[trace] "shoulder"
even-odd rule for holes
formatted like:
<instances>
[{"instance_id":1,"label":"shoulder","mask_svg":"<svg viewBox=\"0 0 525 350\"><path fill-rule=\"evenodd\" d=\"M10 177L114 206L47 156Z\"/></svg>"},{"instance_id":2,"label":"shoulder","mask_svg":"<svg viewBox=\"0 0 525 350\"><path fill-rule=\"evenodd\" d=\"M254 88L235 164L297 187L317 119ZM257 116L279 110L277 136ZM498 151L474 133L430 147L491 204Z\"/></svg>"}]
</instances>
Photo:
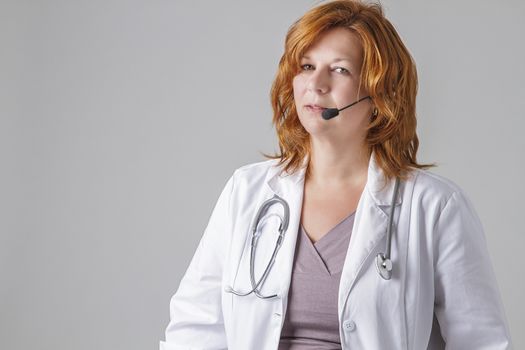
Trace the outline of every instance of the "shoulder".
<instances>
[{"instance_id":1,"label":"shoulder","mask_svg":"<svg viewBox=\"0 0 525 350\"><path fill-rule=\"evenodd\" d=\"M425 169L414 169L414 174L416 175L414 178L414 185L415 189L422 191L430 191L436 194L440 194L445 196L449 196L456 192L463 192L460 186L452 180L448 178Z\"/></svg>"},{"instance_id":2,"label":"shoulder","mask_svg":"<svg viewBox=\"0 0 525 350\"><path fill-rule=\"evenodd\" d=\"M266 188L265 184L274 174L278 173L281 167L278 164L278 159L271 159L243 165L235 169L228 182L229 202L233 211L237 212L241 211L246 213L248 206L252 205L259 192Z\"/></svg>"},{"instance_id":3,"label":"shoulder","mask_svg":"<svg viewBox=\"0 0 525 350\"><path fill-rule=\"evenodd\" d=\"M428 230L436 238L441 237L448 232L453 239L465 239L466 236L465 231L482 231L482 227L480 219L471 200L464 190L456 183L448 178L434 173L427 170L415 170L414 172L412 192L407 195L411 215L417 217L418 221L426 223Z\"/></svg>"},{"instance_id":4,"label":"shoulder","mask_svg":"<svg viewBox=\"0 0 525 350\"><path fill-rule=\"evenodd\" d=\"M437 209L443 209L452 198L456 201L464 202L466 204L470 202L464 190L454 181L448 178L430 171L422 169L414 169L409 180L412 184L412 201L415 201L427 207L433 207Z\"/></svg>"},{"instance_id":5,"label":"shoulder","mask_svg":"<svg viewBox=\"0 0 525 350\"><path fill-rule=\"evenodd\" d=\"M267 160L246 164L239 167L234 171L233 176L235 183L240 184L248 182L252 183L256 183L264 181L268 176L278 171L279 169L278 163L278 159L271 159Z\"/></svg>"}]
</instances>

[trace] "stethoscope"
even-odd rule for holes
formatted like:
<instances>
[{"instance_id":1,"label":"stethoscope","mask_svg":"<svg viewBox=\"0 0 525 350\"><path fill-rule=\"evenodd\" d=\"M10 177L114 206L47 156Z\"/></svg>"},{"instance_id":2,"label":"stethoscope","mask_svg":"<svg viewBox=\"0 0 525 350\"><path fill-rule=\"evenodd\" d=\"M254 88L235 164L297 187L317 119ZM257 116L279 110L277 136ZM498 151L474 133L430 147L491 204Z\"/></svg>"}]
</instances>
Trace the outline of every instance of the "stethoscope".
<instances>
[{"instance_id":1,"label":"stethoscope","mask_svg":"<svg viewBox=\"0 0 525 350\"><path fill-rule=\"evenodd\" d=\"M390 280L392 275L392 262L390 258L391 249L391 245L392 229L396 197L397 197L399 185L399 178L396 177L390 208L389 216L388 227L386 238L386 249L385 253L379 253L376 257L376 265L379 274L382 278L386 280Z\"/></svg>"},{"instance_id":2,"label":"stethoscope","mask_svg":"<svg viewBox=\"0 0 525 350\"><path fill-rule=\"evenodd\" d=\"M252 229L252 234L250 254L250 278L252 289L246 292L235 291L231 286L226 287L225 291L240 296L246 296L253 293L258 297L262 299L268 299L277 297L277 294L269 295L262 295L260 291L264 282L268 276L270 270L275 261L276 256L284 238L285 233L288 227L289 221L289 207L286 201L281 197L274 195L275 196L265 201L257 211ZM275 204L281 204L284 210L283 217L278 216L280 220L279 232L273 253L260 279L256 283L254 275L254 260L257 243L261 233L257 231L258 226L261 219L270 207ZM390 258L391 248L391 242L394 212L395 206L395 200L397 196L399 187L399 178L396 178L390 208L388 227L386 238L386 248L385 253L378 253L376 257L376 265L379 275L385 280L390 280L392 276L392 272L393 266Z\"/></svg>"}]
</instances>

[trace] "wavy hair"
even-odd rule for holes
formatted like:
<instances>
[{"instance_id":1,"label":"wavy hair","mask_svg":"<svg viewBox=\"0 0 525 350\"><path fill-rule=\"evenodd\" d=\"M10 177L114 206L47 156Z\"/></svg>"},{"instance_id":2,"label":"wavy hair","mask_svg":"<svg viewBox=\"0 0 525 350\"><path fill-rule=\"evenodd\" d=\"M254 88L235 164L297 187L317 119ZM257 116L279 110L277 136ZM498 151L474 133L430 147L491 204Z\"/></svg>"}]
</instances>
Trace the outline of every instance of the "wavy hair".
<instances>
[{"instance_id":1,"label":"wavy hair","mask_svg":"<svg viewBox=\"0 0 525 350\"><path fill-rule=\"evenodd\" d=\"M367 129L366 143L370 151L374 152L376 162L388 179L395 177L406 178L406 172L411 168L428 168L436 164L418 164L416 158L419 142L416 132L416 114L417 72L414 61L392 24L385 17L381 5L376 3L367 4L357 0L336 0L325 3L313 8L291 25L286 36L284 53L281 58L270 94L273 111L273 124L277 131L280 153L275 155L262 154L267 158L280 159L279 165L284 164L284 171L294 172L302 166L304 158L310 155L310 136L299 121L294 101L292 81L300 69L300 59L322 34L331 29L339 27L347 28L357 34L363 48L363 59L360 76L360 86L366 87L375 108Z\"/></svg>"}]
</instances>

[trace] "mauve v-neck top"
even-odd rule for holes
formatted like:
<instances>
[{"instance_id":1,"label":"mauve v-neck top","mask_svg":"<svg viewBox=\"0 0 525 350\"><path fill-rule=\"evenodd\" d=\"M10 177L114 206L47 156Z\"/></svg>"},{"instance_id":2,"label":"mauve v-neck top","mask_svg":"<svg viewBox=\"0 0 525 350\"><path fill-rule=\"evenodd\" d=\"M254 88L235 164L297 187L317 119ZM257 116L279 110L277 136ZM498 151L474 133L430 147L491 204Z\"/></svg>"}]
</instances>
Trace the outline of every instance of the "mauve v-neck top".
<instances>
[{"instance_id":1,"label":"mauve v-neck top","mask_svg":"<svg viewBox=\"0 0 525 350\"><path fill-rule=\"evenodd\" d=\"M309 349L324 350L341 349L339 332L338 309L338 292L341 273L350 239L354 221L354 211L313 244L304 229L300 224L297 240L290 288L288 295L288 304L278 350L302 350Z\"/></svg>"}]
</instances>

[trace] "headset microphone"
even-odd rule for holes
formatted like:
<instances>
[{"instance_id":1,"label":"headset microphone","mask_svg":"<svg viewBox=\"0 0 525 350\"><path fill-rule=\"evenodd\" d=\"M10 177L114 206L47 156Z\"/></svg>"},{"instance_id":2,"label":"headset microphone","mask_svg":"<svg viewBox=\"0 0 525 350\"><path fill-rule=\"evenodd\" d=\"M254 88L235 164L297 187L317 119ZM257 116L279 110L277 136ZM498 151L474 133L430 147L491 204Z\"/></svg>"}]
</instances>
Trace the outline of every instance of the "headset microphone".
<instances>
[{"instance_id":1,"label":"headset microphone","mask_svg":"<svg viewBox=\"0 0 525 350\"><path fill-rule=\"evenodd\" d=\"M322 118L326 120L333 118L339 114L339 112L356 104L368 98L370 98L370 96L366 96L356 101L341 109L333 108L329 108L325 109L322 113Z\"/></svg>"}]
</instances>

